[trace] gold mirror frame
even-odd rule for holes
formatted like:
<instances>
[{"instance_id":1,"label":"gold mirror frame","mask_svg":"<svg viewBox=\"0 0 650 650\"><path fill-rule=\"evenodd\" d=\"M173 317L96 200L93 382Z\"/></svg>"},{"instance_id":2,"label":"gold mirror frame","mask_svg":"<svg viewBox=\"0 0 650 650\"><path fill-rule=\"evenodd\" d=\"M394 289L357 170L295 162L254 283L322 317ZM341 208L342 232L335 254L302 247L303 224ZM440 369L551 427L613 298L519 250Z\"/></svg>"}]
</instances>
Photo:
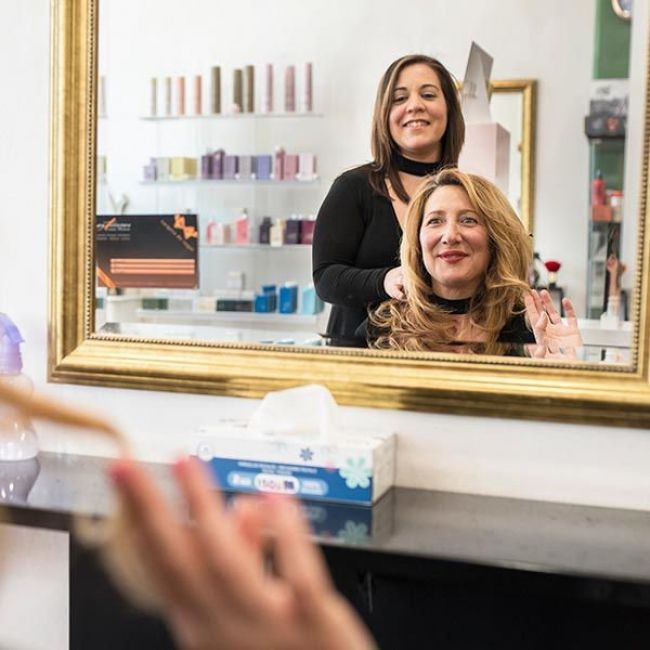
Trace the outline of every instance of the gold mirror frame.
<instances>
[{"instance_id":1,"label":"gold mirror frame","mask_svg":"<svg viewBox=\"0 0 650 650\"><path fill-rule=\"evenodd\" d=\"M535 174L536 104L537 82L532 79L518 79L514 80L491 80L490 85L490 93L507 94L505 93L520 94L522 98L522 110L521 115L522 121L521 144L521 220L529 233L534 233L534 206Z\"/></svg>"},{"instance_id":2,"label":"gold mirror frame","mask_svg":"<svg viewBox=\"0 0 650 650\"><path fill-rule=\"evenodd\" d=\"M470 363L453 356L404 353L275 347L271 346L129 339L94 334L94 277L93 250L95 191L95 167L97 0L52 0L51 135L51 224L49 332L49 377L51 381L134 388L196 392L256 398L268 391L311 382L326 384L340 403L361 406L644 427L650 426L650 381L648 347L650 328L647 307L650 296L646 276L640 270L650 268L650 240L644 224L648 198L649 124L645 118L637 265L637 291L632 311L635 323L632 369L574 364L554 365L526 360L483 357Z\"/></svg>"}]
</instances>

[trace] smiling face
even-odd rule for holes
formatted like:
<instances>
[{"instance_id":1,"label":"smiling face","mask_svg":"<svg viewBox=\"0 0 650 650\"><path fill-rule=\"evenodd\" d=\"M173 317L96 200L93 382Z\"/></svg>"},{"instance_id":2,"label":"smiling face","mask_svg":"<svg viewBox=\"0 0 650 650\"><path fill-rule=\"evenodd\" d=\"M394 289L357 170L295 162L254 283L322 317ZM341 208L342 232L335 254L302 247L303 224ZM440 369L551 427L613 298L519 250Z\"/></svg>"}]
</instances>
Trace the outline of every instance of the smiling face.
<instances>
[{"instance_id":1,"label":"smiling face","mask_svg":"<svg viewBox=\"0 0 650 650\"><path fill-rule=\"evenodd\" d=\"M426 162L435 162L440 159L442 147L441 141L447 128L447 106L438 75L432 68L422 62L405 67L401 72L396 81L389 118L390 134L403 155L414 160Z\"/></svg>"},{"instance_id":2,"label":"smiling face","mask_svg":"<svg viewBox=\"0 0 650 650\"><path fill-rule=\"evenodd\" d=\"M470 298L480 286L487 271L490 259L489 237L484 218L474 209L465 190L461 186L445 185L436 189L427 200L419 233L419 239L425 268L431 277L433 291L437 296L448 299Z\"/></svg>"}]
</instances>

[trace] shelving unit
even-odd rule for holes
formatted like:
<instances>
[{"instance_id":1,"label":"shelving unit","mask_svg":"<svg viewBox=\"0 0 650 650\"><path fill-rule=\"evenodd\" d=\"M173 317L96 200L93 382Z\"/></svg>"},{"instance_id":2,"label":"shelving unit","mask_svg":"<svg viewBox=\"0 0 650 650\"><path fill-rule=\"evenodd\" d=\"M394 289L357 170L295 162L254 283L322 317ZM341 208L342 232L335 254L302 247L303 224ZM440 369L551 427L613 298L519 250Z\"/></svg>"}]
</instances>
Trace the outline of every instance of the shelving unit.
<instances>
[{"instance_id":1,"label":"shelving unit","mask_svg":"<svg viewBox=\"0 0 650 650\"><path fill-rule=\"evenodd\" d=\"M264 119L323 118L323 113L305 112L291 112L255 113L242 112L238 113L199 114L185 115L144 116L139 119L149 121L172 121L195 120L244 119Z\"/></svg>"},{"instance_id":2,"label":"shelving unit","mask_svg":"<svg viewBox=\"0 0 650 650\"><path fill-rule=\"evenodd\" d=\"M201 251L206 250L212 250L216 249L221 250L250 250L275 251L298 250L311 251L311 244L284 244L280 246L276 246L268 244L258 244L256 243L244 244L229 243L227 244L212 245L208 244L202 244L198 247Z\"/></svg>"},{"instance_id":3,"label":"shelving unit","mask_svg":"<svg viewBox=\"0 0 650 650\"><path fill-rule=\"evenodd\" d=\"M587 294L586 317L592 319L598 319L607 307L609 280L609 274L606 267L608 257L613 254L620 258L621 246L622 223L618 221L596 221L590 218L589 223L587 278ZM608 138L589 138L590 170L590 187L599 170L608 189L623 189L625 137L610 137Z\"/></svg>"},{"instance_id":4,"label":"shelving unit","mask_svg":"<svg viewBox=\"0 0 650 650\"><path fill-rule=\"evenodd\" d=\"M176 186L191 185L218 186L222 185L243 186L264 186L285 187L283 188L294 187L311 186L319 184L320 180L319 178L304 181L294 180L284 180L280 181L268 180L240 179L206 179L192 178L192 179L149 181L140 181L140 185L157 186Z\"/></svg>"},{"instance_id":5,"label":"shelving unit","mask_svg":"<svg viewBox=\"0 0 650 650\"><path fill-rule=\"evenodd\" d=\"M249 211L252 241L258 239L258 224L264 216L288 218L298 214L303 218L313 217L320 201L321 180L319 176L288 180L241 178L215 179L201 178L199 165L198 176L161 180L147 180L131 177L133 204L143 205L142 214L188 212L198 214L200 295L211 296L229 287L228 273L235 271L242 274L245 290L259 292L262 285L296 282L298 286L298 308L301 308L302 289L311 282L311 244L285 244L279 247L259 243L208 245L205 238L207 225L212 222L233 223L244 207ZM324 114L313 112L239 113L135 116L136 120L150 124L144 127L142 160L179 152L185 157L219 147L235 153L271 152L276 144L282 144L288 152L318 150L320 138L315 138L312 120L322 118ZM134 326L192 328L207 331L223 339L274 342L295 338L296 342L320 338L317 333L325 328L317 315L244 312L210 312L192 311L182 305L168 305L180 308L165 310L145 309L130 304L132 308L129 314L111 321Z\"/></svg>"}]
</instances>

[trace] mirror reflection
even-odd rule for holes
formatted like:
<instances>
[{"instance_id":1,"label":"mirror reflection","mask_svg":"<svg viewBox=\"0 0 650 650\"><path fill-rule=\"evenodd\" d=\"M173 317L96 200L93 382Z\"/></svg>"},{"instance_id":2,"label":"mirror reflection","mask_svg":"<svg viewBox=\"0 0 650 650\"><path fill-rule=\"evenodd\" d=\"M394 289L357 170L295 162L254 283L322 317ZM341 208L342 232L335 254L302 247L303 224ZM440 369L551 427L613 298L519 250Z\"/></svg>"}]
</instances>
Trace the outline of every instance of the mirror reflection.
<instances>
[{"instance_id":1,"label":"mirror reflection","mask_svg":"<svg viewBox=\"0 0 650 650\"><path fill-rule=\"evenodd\" d=\"M634 287L636 201L625 194L626 185L638 183L640 165L626 164L625 123L628 107L629 22L613 23L588 0L558 10L561 15L540 17L541 7L491 2L478 9L468 1L444 12L446 28L440 28L438 3L420 3L423 27L395 34L389 12L363 1L354 9L338 2L319 9L286 0L271 8L252 0L244 8L195 1L183 6L104 0L100 4L97 170L97 331L102 334L252 343L499 354L539 358L627 364L631 358L630 302ZM540 107L526 114L523 90L503 92L506 82L488 83L492 79L534 80L540 88ZM610 29L626 30L627 48L608 51L606 35ZM366 8L378 26L364 37L363 51L355 44ZM565 64L564 73L535 53L551 48ZM503 38L504 24L518 25L517 38ZM450 177L445 168L456 167L475 175ZM274 26L281 26L285 41L280 48Z\"/></svg>"}]
</instances>

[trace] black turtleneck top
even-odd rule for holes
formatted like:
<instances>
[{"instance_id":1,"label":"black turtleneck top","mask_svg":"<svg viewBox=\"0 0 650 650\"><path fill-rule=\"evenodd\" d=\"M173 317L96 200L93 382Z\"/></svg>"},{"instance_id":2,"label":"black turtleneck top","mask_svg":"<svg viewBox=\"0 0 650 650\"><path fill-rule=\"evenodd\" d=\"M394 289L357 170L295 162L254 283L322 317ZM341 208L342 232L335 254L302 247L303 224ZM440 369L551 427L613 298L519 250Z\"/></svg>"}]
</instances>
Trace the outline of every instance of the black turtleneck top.
<instances>
[{"instance_id":1,"label":"black turtleneck top","mask_svg":"<svg viewBox=\"0 0 650 650\"><path fill-rule=\"evenodd\" d=\"M355 334L357 328L367 317L368 309L389 298L383 287L384 279L389 270L400 265L399 248L402 232L390 199L374 191L369 180L370 167L366 165L345 172L335 180L318 213L313 240L313 280L318 295L325 301L333 304L326 332L333 345L366 345ZM439 164L423 163L401 159L397 166L408 174L423 175L434 172L439 168Z\"/></svg>"}]
</instances>

